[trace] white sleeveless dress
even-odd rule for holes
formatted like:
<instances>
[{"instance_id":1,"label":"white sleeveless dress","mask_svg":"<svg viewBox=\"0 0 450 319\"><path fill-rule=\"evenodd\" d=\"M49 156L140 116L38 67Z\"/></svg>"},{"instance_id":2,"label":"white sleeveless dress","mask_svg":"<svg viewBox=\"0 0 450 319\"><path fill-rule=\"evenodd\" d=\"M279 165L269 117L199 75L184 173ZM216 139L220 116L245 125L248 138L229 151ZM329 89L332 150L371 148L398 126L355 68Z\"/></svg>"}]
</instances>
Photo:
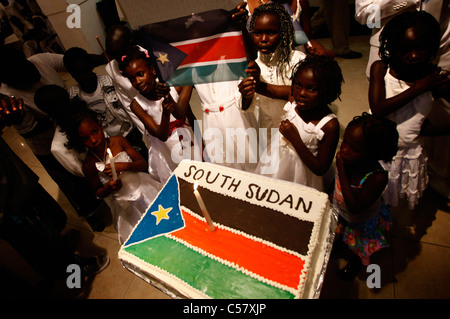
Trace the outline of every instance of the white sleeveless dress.
<instances>
[{"instance_id":1,"label":"white sleeveless dress","mask_svg":"<svg viewBox=\"0 0 450 319\"><path fill-rule=\"evenodd\" d=\"M196 152L201 154L200 145L193 143L194 139L194 133L187 120L182 124L172 115L170 115L170 123L173 124L177 122L179 126L170 133L168 139L164 142L153 136L146 130L143 137L144 141L148 148L148 152L149 174L154 177L159 178L160 182L164 184L171 175L173 171L183 159L194 159L195 153ZM135 98L145 112L152 117L156 124L160 125L162 112L162 100L152 101L139 94ZM170 88L172 97L176 102L178 99L178 95L174 88Z\"/></svg>"},{"instance_id":2,"label":"white sleeveless dress","mask_svg":"<svg viewBox=\"0 0 450 319\"><path fill-rule=\"evenodd\" d=\"M420 95L396 111L386 116L397 124L397 130L399 134L398 151L396 155L390 163L380 162L383 168L389 172L389 182L383 196L386 203L392 206L397 206L400 198L407 198L409 208L413 209L422 195L428 184L427 165L427 159L419 139L419 134L425 119L432 109L433 99L431 90ZM385 76L385 81L386 99L397 95L411 87L412 83L407 83L392 76L388 70Z\"/></svg>"},{"instance_id":3,"label":"white sleeveless dress","mask_svg":"<svg viewBox=\"0 0 450 319\"><path fill-rule=\"evenodd\" d=\"M124 171L118 177L122 180L122 185L121 189L106 197L105 201L111 209L113 219L119 238L121 244L126 240L137 223L145 212L149 205L157 195L161 188L161 184L153 179L147 172L136 172ZM122 151L114 156L114 163L125 162L131 162L132 160L126 152ZM99 176L100 180L103 184L109 182L109 177L104 173L99 171ZM108 156L105 163L111 163Z\"/></svg>"},{"instance_id":4,"label":"white sleeveless dress","mask_svg":"<svg viewBox=\"0 0 450 319\"><path fill-rule=\"evenodd\" d=\"M272 136L272 146L277 144L273 139L278 139L278 151L271 152L270 150L266 150L263 154L256 170L256 173L279 179L293 182L314 188L320 191L325 191L325 184L328 184L328 176L333 176L334 170L332 166L324 176L319 176L313 173L303 162L296 151L293 145L280 133ZM331 120L337 117L332 113L326 116L316 125L312 123L305 123L295 110L296 105L295 102L288 102L283 109L287 112L283 118L287 119L295 125L299 133L301 138L312 154L317 155L318 143L323 139L324 133L321 128Z\"/></svg>"}]
</instances>

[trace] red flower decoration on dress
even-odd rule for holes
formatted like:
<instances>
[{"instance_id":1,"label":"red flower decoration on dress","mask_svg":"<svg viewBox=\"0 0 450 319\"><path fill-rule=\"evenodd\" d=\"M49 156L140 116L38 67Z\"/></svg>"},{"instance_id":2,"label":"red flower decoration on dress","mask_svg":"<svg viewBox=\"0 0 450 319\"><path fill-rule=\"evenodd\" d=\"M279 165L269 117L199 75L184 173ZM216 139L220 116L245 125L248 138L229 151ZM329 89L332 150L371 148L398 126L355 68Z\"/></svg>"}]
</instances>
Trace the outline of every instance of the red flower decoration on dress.
<instances>
[{"instance_id":1,"label":"red flower decoration on dress","mask_svg":"<svg viewBox=\"0 0 450 319\"><path fill-rule=\"evenodd\" d=\"M221 107L220 105L219 110L221 113L224 109L224 107L222 106Z\"/></svg>"},{"instance_id":2,"label":"red flower decoration on dress","mask_svg":"<svg viewBox=\"0 0 450 319\"><path fill-rule=\"evenodd\" d=\"M205 109L205 113L209 114L207 113L209 113L209 109Z\"/></svg>"}]
</instances>

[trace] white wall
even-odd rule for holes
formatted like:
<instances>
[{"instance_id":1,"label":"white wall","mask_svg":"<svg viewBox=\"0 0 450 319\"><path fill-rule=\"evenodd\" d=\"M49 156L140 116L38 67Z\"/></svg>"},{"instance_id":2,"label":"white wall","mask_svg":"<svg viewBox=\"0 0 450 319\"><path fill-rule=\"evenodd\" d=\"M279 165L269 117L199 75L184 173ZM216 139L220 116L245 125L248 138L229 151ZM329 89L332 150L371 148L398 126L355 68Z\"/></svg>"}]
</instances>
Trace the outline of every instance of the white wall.
<instances>
[{"instance_id":1,"label":"white wall","mask_svg":"<svg viewBox=\"0 0 450 319\"><path fill-rule=\"evenodd\" d=\"M103 44L104 43L105 35L103 25L96 9L96 3L101 0L36 0L45 15L47 16L59 37L65 49L68 49L75 46L81 47L90 53L95 53L100 54L102 51L96 39L97 35ZM81 24L81 28L69 28L67 25L67 20L73 12L67 12L67 8L69 4L76 4L80 5L81 13L80 18Z\"/></svg>"}]
</instances>

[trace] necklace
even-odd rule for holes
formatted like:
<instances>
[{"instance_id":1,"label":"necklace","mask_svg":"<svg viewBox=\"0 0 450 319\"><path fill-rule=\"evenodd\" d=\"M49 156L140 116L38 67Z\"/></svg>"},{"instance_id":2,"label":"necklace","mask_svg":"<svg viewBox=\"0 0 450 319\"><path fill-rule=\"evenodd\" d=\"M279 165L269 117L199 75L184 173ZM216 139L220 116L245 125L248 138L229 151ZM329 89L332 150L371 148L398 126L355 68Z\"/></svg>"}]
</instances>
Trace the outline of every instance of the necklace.
<instances>
[{"instance_id":1,"label":"necklace","mask_svg":"<svg viewBox=\"0 0 450 319\"><path fill-rule=\"evenodd\" d=\"M96 154L92 151L90 152L101 162L97 162L95 163L97 170L102 172L105 168L106 164L106 160L105 160L107 148L107 142L105 139L105 146L103 154L103 159L102 159Z\"/></svg>"}]
</instances>

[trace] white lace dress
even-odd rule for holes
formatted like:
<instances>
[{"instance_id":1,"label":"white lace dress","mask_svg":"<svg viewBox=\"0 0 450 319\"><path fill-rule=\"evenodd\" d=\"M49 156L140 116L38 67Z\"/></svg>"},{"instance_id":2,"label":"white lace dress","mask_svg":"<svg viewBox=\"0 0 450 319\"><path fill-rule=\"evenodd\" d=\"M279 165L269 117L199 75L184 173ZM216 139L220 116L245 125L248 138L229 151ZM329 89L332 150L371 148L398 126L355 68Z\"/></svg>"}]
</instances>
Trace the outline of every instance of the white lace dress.
<instances>
[{"instance_id":1,"label":"white lace dress","mask_svg":"<svg viewBox=\"0 0 450 319\"><path fill-rule=\"evenodd\" d=\"M426 117L431 111L433 100L431 92L425 92L395 112L391 113L388 118L396 123L399 136L398 151L395 157L390 163L380 162L384 169L389 171L389 180L388 185L383 196L387 204L393 206L397 206L400 198L407 198L409 208L413 209L422 195L428 184L427 165L427 159L419 140L419 134L423 123ZM397 95L411 87L412 83L407 83L392 76L388 70L385 76L386 99Z\"/></svg>"},{"instance_id":2,"label":"white lace dress","mask_svg":"<svg viewBox=\"0 0 450 319\"><path fill-rule=\"evenodd\" d=\"M153 179L148 173L142 172L134 172L126 171L117 176L121 179L122 185L121 189L106 197L105 201L110 208L112 215L115 227L118 233L119 240L121 244L126 240L135 226L147 209L150 204L157 195L161 188L161 184ZM131 162L132 160L126 152L122 151L114 156L114 163L125 162ZM110 178L100 170L99 175L100 180L103 184L108 182ZM105 163L110 163L108 155Z\"/></svg>"},{"instance_id":3,"label":"white lace dress","mask_svg":"<svg viewBox=\"0 0 450 319\"><path fill-rule=\"evenodd\" d=\"M296 151L293 145L280 133L272 136L272 145L277 137L279 143L278 152L271 152L267 149L263 154L256 170L256 173L279 179L293 182L314 188L320 191L325 191L324 184L328 184L328 177L333 176L334 168L330 167L329 171L323 176L319 176L313 173L303 162ZM323 139L324 133L321 128L331 120L337 117L332 113L326 116L316 125L312 123L305 123L295 110L296 104L288 102L284 109L286 113L285 117L296 126L301 138L312 154L317 155L318 143Z\"/></svg>"}]
</instances>

